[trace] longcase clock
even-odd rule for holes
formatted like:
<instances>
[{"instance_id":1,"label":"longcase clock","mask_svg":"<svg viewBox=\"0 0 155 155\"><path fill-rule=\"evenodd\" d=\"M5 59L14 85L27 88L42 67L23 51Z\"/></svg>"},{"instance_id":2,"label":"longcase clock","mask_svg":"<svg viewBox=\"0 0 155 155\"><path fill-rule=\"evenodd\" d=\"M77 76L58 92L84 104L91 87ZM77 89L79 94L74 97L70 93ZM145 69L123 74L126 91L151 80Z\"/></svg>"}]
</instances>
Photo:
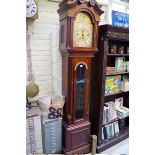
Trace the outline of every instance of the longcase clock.
<instances>
[{"instance_id":1,"label":"longcase clock","mask_svg":"<svg viewBox=\"0 0 155 155\"><path fill-rule=\"evenodd\" d=\"M89 108L90 98L91 81L92 65L92 59L98 51L97 47L98 31L98 24L100 19L100 15L103 13L95 0L65 0L60 3L58 12L60 21L60 42L59 47L61 51L62 57L62 94L65 96L66 100L64 108L63 134L63 150L65 154L70 154L89 153L90 149L89 139L90 133Z\"/></svg>"}]
</instances>

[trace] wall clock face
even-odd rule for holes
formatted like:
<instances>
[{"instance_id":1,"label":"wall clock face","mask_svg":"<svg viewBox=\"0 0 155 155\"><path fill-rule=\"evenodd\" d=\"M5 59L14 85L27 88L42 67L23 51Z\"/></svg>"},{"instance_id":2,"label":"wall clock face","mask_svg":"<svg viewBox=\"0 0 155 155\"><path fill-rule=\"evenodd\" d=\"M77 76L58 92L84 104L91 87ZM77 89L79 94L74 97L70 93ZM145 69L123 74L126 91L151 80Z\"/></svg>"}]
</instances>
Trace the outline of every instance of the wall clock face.
<instances>
[{"instance_id":1,"label":"wall clock face","mask_svg":"<svg viewBox=\"0 0 155 155\"><path fill-rule=\"evenodd\" d=\"M26 17L33 17L37 12L37 8L38 10L37 5L37 4L35 0L26 0Z\"/></svg>"},{"instance_id":2,"label":"wall clock face","mask_svg":"<svg viewBox=\"0 0 155 155\"><path fill-rule=\"evenodd\" d=\"M78 13L74 22L73 35L73 47L85 47L90 48L92 47L93 35L93 25L91 19L88 14L84 12L79 12L81 13Z\"/></svg>"}]
</instances>

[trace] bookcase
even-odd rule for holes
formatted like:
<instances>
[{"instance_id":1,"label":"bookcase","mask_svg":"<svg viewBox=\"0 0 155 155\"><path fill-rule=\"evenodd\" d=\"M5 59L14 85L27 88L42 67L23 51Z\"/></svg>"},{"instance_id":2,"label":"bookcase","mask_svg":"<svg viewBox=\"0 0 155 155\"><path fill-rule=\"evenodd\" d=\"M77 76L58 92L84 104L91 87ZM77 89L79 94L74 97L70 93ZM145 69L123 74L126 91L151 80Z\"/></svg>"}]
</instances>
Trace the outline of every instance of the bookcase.
<instances>
[{"instance_id":1,"label":"bookcase","mask_svg":"<svg viewBox=\"0 0 155 155\"><path fill-rule=\"evenodd\" d=\"M92 104L91 106L92 114L90 118L91 120L91 134L97 135L97 154L120 142L128 137L129 137L129 115L123 118L117 117L105 123L104 121L105 117L105 104L111 101L115 105L119 99L123 99L122 102L123 106L129 108L129 91L127 87L127 82L122 82L129 80L129 66L128 68L129 60L129 29L110 25L103 25L99 27L99 40L98 46L99 52L95 55L93 68L93 72L92 76L94 79L92 79L94 87L92 88L93 92ZM104 128L106 132L107 126L114 125L116 122L119 126L116 133L114 128L114 132L110 138L105 139L104 134ZM112 79L115 85L110 86Z\"/></svg>"}]
</instances>

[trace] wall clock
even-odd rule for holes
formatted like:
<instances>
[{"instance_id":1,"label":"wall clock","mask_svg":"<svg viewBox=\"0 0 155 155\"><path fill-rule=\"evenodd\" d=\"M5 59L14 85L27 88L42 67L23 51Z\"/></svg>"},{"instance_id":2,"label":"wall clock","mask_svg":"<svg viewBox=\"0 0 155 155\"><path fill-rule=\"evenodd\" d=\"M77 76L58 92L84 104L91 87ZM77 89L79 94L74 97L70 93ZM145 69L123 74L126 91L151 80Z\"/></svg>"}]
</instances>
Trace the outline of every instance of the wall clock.
<instances>
[{"instance_id":1,"label":"wall clock","mask_svg":"<svg viewBox=\"0 0 155 155\"><path fill-rule=\"evenodd\" d=\"M37 18L38 10L38 6L36 1L34 0L26 0L26 16L27 18L31 18L36 19Z\"/></svg>"}]
</instances>

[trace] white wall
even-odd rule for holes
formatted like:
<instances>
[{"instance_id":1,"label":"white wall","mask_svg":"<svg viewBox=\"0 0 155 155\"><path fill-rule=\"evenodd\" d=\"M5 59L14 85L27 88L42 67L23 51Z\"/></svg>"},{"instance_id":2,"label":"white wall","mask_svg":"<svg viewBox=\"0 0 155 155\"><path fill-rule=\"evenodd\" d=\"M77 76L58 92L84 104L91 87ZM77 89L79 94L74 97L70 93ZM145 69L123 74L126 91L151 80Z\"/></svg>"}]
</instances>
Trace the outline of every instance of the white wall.
<instances>
[{"instance_id":1,"label":"white wall","mask_svg":"<svg viewBox=\"0 0 155 155\"><path fill-rule=\"evenodd\" d=\"M61 84L62 78L62 67L61 54L59 50L59 16L57 12L58 8L58 5L61 0L38 0L39 10L38 15L38 19L33 20L29 20L27 21L28 31L30 33L31 37L31 41L32 63L32 67L33 71L35 74L35 82L39 85L40 91L38 95L35 99L36 99L40 96L45 95L57 94L61 94L62 90ZM99 24L111 24L111 10L113 10L125 12L127 7L128 7L128 3L121 2L123 3L117 2L120 0L115 0L115 3L110 0L96 0L100 2L105 5L101 8L106 12L101 17L101 23ZM28 75L28 69L27 71L26 69L27 73Z\"/></svg>"},{"instance_id":2,"label":"white wall","mask_svg":"<svg viewBox=\"0 0 155 155\"><path fill-rule=\"evenodd\" d=\"M101 8L104 12L103 16L102 14L100 20L101 20L99 25L110 24L112 24L112 17L111 19L112 10L113 10L129 14L129 4L128 2L124 2L120 0L96 0L100 3L103 4L102 8Z\"/></svg>"},{"instance_id":3,"label":"white wall","mask_svg":"<svg viewBox=\"0 0 155 155\"><path fill-rule=\"evenodd\" d=\"M31 38L31 43L32 63L32 67L33 71L35 74L35 82L39 85L40 91L38 95L38 96L54 94L60 94L61 92L61 76L62 78L61 72L62 68L61 61L61 55L59 49L59 16L57 12L59 3L55 2L51 2L47 0L38 0L39 9L38 10L38 19L33 20L29 20L27 21L28 29L29 34L30 32Z\"/></svg>"}]
</instances>

